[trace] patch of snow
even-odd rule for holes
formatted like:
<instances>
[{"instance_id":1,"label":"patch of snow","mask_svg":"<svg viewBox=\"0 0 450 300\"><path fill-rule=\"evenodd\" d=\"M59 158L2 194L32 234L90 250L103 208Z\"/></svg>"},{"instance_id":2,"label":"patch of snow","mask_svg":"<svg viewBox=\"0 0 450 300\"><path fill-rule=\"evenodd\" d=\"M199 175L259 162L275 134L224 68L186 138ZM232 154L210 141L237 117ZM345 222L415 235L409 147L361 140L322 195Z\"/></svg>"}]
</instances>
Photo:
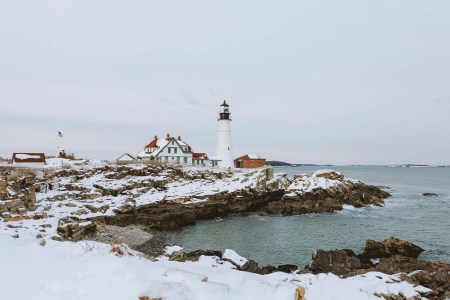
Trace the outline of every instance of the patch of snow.
<instances>
[{"instance_id":1,"label":"patch of snow","mask_svg":"<svg viewBox=\"0 0 450 300\"><path fill-rule=\"evenodd\" d=\"M247 259L243 257L238 254L233 250L229 249L225 249L224 253L223 254L223 259L227 259L231 261L237 265L241 267L245 265L248 261Z\"/></svg>"},{"instance_id":2,"label":"patch of snow","mask_svg":"<svg viewBox=\"0 0 450 300\"><path fill-rule=\"evenodd\" d=\"M22 154L16 154L15 156L16 158L21 160L32 159L41 159L41 156L40 155L36 155Z\"/></svg>"},{"instance_id":3,"label":"patch of snow","mask_svg":"<svg viewBox=\"0 0 450 300\"><path fill-rule=\"evenodd\" d=\"M344 204L342 205L344 210L354 210L356 209L355 206L351 205Z\"/></svg>"},{"instance_id":4,"label":"patch of snow","mask_svg":"<svg viewBox=\"0 0 450 300\"><path fill-rule=\"evenodd\" d=\"M173 254L175 252L181 251L183 248L177 245L173 245L175 246L169 246L165 247L164 252L165 254L169 256Z\"/></svg>"},{"instance_id":5,"label":"patch of snow","mask_svg":"<svg viewBox=\"0 0 450 300\"><path fill-rule=\"evenodd\" d=\"M14 190L9 187L7 187L7 191L10 196L14 196L18 194L14 191Z\"/></svg>"}]
</instances>

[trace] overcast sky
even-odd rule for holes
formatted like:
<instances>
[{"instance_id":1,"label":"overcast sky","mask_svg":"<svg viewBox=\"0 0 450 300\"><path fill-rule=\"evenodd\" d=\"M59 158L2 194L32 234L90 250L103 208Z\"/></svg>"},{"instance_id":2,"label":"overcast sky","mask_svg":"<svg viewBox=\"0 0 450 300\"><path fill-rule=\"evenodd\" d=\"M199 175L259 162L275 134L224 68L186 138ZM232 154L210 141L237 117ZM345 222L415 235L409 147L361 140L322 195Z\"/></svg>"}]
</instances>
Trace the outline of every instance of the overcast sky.
<instances>
[{"instance_id":1,"label":"overcast sky","mask_svg":"<svg viewBox=\"0 0 450 300\"><path fill-rule=\"evenodd\" d=\"M96 0L0 0L0 155L10 157L13 152L44 152L49 155L57 152L58 145L80 157L114 159L126 152L136 154L155 135L180 135L197 151L215 155L218 107L226 98L232 113L232 133L235 156L252 153L272 159L301 163L364 164L422 163L450 165L450 0L426 0L329 1L195 0L130 0L126 1ZM65 136L62 140L57 137L58 130Z\"/></svg>"}]
</instances>

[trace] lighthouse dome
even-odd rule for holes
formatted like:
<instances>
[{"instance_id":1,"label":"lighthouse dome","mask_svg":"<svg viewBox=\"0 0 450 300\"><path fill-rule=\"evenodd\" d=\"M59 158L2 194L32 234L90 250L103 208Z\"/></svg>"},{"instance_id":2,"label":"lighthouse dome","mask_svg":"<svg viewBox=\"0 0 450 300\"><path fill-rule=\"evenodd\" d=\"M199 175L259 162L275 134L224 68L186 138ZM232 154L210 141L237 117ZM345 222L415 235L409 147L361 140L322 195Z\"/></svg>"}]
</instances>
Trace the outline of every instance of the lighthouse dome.
<instances>
[{"instance_id":1,"label":"lighthouse dome","mask_svg":"<svg viewBox=\"0 0 450 300\"><path fill-rule=\"evenodd\" d=\"M226 102L225 100L221 106L220 105L219 119L217 120L231 120L230 115L231 115L230 111L229 106Z\"/></svg>"}]
</instances>

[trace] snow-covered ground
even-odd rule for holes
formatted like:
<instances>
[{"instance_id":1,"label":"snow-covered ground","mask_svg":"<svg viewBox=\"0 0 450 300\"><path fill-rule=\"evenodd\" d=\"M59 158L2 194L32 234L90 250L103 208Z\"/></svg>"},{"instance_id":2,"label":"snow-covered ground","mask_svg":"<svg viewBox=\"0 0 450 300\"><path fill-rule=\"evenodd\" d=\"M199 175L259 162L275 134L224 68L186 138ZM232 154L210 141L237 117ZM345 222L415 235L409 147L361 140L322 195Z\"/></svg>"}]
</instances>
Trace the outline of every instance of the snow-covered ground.
<instances>
[{"instance_id":1,"label":"snow-covered ground","mask_svg":"<svg viewBox=\"0 0 450 300\"><path fill-rule=\"evenodd\" d=\"M96 167L95 163L90 163L83 165L87 176L56 176L53 180L53 189L37 194L38 210L33 213L42 213L46 212L61 217L77 214L84 218L94 217L102 215L114 215L114 210L131 200L138 206L163 201L177 201L188 205L193 203L205 201L208 196L226 192L233 192L250 188L256 189L264 175L264 170L237 171L232 174L225 173L222 179L217 178L213 173L219 173L224 171L215 169L185 168L186 176L194 179L189 179L175 174L169 170L154 175L142 176L133 176L129 175L119 179L112 179L110 175L114 175L114 171L106 172ZM118 190L122 191L116 196L101 195L101 189ZM165 188L146 188L159 183L163 184ZM143 165L134 165L125 167L132 169L142 169ZM94 211L87 209L86 205L93 207ZM201 178L201 173L207 174ZM65 187L70 184L70 189Z\"/></svg>"},{"instance_id":2,"label":"snow-covered ground","mask_svg":"<svg viewBox=\"0 0 450 300\"><path fill-rule=\"evenodd\" d=\"M333 274L306 275L288 274L279 272L266 275L259 275L235 270L233 265L216 257L201 257L198 262L173 262L163 258L154 262L144 259L136 252L123 248L125 254L119 257L116 252L111 252L111 245L87 241L75 243L48 240L45 246L40 245L40 239L29 237L12 238L9 234L0 233L0 267L1 299L69 300L74 299L92 300L105 299L111 300L134 299L145 296L170 300L207 300L216 299L249 300L253 299L294 300L296 290L300 285L306 289L306 300L347 299L381 299L374 294L397 294L401 292L409 298L428 290L422 287L414 287L410 284L399 280L398 276L390 276L380 273L371 273L342 280Z\"/></svg>"},{"instance_id":3,"label":"snow-covered ground","mask_svg":"<svg viewBox=\"0 0 450 300\"><path fill-rule=\"evenodd\" d=\"M5 222L0 220L0 299L32 299L41 300L64 299L106 299L110 300L135 299L145 296L168 300L201 299L243 299L248 300L255 299L294 300L297 287L305 287L307 299L381 299L374 294L397 294L401 292L409 298L427 290L401 281L398 276L390 276L379 273L371 273L342 280L333 274L302 275L277 272L267 275L260 275L236 270L236 265L244 265L248 260L228 248L224 253L225 262L216 257L202 256L198 262L174 262L165 257L153 262L142 257L138 253L121 246L125 255L117 256L110 245L90 241L74 242L59 242L51 239L56 233L58 220L66 216L77 215L84 218L113 213L114 209L133 198L137 205L165 200L169 201L187 197L187 204L204 200L205 196L251 188L261 188L262 170L237 172L219 178L212 173L220 171L210 170L210 174L198 179L199 172L205 171L189 167L183 171L193 179L162 172L156 175L140 176L126 176L120 179L110 179L108 173L96 171L94 162L82 165L93 173L87 176L54 177L54 189L37 194L38 209L29 216L41 214L42 218ZM134 186L166 179L165 189L157 188L147 189ZM125 190L117 196L101 196L98 187ZM67 183L84 191L67 190ZM180 247L168 247L167 252L179 251ZM95 212L85 205L101 210ZM133 166L138 169L143 166Z\"/></svg>"},{"instance_id":4,"label":"snow-covered ground","mask_svg":"<svg viewBox=\"0 0 450 300\"><path fill-rule=\"evenodd\" d=\"M90 168L99 166L103 166L107 164L105 161L99 160L88 159L73 160L61 158L49 158L51 159L46 159L46 164L45 168L68 168L66 167L75 168L80 168L78 169L86 168Z\"/></svg>"}]
</instances>

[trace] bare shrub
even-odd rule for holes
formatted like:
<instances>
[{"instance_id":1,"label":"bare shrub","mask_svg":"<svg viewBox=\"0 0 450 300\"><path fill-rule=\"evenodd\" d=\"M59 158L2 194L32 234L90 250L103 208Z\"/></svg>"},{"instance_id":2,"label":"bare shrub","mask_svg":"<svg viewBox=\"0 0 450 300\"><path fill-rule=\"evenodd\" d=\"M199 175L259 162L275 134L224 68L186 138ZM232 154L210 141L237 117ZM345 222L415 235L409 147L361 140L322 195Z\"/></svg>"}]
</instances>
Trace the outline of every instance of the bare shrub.
<instances>
[{"instance_id":1,"label":"bare shrub","mask_svg":"<svg viewBox=\"0 0 450 300\"><path fill-rule=\"evenodd\" d=\"M83 244L82 242L81 246L85 251L87 253L94 251L97 247L97 246L96 242L90 241L83 241Z\"/></svg>"}]
</instances>

